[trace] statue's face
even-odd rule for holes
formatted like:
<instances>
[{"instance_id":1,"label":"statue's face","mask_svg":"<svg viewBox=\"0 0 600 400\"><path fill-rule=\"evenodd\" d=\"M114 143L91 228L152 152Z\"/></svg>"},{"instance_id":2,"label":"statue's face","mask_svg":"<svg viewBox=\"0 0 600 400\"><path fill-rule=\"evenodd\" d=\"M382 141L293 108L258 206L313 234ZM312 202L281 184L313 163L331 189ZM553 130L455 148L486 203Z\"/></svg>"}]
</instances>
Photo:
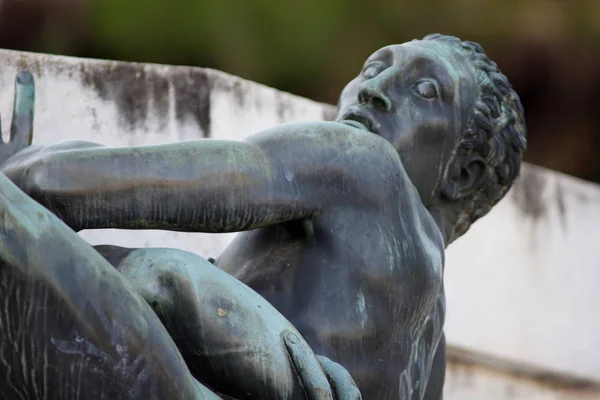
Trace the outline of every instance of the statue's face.
<instances>
[{"instance_id":1,"label":"statue's face","mask_svg":"<svg viewBox=\"0 0 600 400\"><path fill-rule=\"evenodd\" d=\"M445 44L433 41L414 41L403 44L388 46L377 51L368 58L360 74L343 89L338 106L337 120L362 129L366 129L388 140L398 151L408 174L426 206L432 205L438 199L448 164L465 127L469 112L478 94L474 69L461 54Z\"/></svg>"}]
</instances>

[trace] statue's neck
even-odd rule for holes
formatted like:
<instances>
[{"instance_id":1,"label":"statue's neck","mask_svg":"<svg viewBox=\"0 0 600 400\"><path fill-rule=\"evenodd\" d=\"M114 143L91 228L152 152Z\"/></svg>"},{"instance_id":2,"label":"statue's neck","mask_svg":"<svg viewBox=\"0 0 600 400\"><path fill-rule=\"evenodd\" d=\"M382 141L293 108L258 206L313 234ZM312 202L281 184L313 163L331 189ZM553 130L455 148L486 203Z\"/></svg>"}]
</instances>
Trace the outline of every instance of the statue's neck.
<instances>
[{"instance_id":1,"label":"statue's neck","mask_svg":"<svg viewBox=\"0 0 600 400\"><path fill-rule=\"evenodd\" d=\"M456 214L447 208L441 205L437 205L428 209L433 218L441 232L444 240L445 248L451 243L453 235L454 227L456 223Z\"/></svg>"}]
</instances>

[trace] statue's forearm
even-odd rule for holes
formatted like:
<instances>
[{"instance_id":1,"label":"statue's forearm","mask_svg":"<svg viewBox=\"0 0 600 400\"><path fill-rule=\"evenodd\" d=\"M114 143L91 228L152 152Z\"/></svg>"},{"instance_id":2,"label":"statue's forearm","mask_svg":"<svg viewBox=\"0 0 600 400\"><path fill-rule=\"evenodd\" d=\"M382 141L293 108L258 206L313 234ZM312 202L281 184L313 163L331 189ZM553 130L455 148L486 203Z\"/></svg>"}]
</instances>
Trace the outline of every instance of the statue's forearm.
<instances>
[{"instance_id":1,"label":"statue's forearm","mask_svg":"<svg viewBox=\"0 0 600 400\"><path fill-rule=\"evenodd\" d=\"M256 146L241 142L202 140L169 145L128 148L111 148L100 146L66 149L64 145L54 150L48 148L31 153L30 157L23 157L5 168L9 177L31 196L56 214L75 230L100 228L159 229L210 232L223 232L238 231L308 216L313 212L292 197L294 191L284 187L287 183L273 171L271 163Z\"/></svg>"}]
</instances>

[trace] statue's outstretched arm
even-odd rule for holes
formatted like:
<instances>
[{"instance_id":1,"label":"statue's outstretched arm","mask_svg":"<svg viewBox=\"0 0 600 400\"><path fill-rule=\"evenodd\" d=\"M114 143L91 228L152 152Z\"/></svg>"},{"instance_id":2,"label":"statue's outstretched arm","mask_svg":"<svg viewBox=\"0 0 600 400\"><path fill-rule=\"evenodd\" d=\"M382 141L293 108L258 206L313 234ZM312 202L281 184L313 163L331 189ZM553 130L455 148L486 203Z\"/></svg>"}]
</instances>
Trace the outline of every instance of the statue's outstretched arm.
<instances>
[{"instance_id":1,"label":"statue's outstretched arm","mask_svg":"<svg viewBox=\"0 0 600 400\"><path fill-rule=\"evenodd\" d=\"M75 230L100 228L165 229L214 232L236 231L281 221L281 215L287 212L292 217L308 216L312 211L290 199L278 199L277 191L286 192L285 182L275 182L272 164L256 146L241 142L202 140L158 146L115 148L101 146L85 147L79 143L67 142L14 157L2 168L6 175L32 197L55 213Z\"/></svg>"},{"instance_id":2,"label":"statue's outstretched arm","mask_svg":"<svg viewBox=\"0 0 600 400\"><path fill-rule=\"evenodd\" d=\"M282 125L240 142L208 139L155 146L112 148L84 142L65 142L43 148L27 149L8 160L1 170L30 196L52 211L75 230L102 228L159 229L206 232L229 232L246 230L313 216L329 204L342 204L350 200L354 203L382 195L380 190L367 187L378 181L384 186L381 168L387 143L382 139L342 124L320 122Z\"/></svg>"}]
</instances>

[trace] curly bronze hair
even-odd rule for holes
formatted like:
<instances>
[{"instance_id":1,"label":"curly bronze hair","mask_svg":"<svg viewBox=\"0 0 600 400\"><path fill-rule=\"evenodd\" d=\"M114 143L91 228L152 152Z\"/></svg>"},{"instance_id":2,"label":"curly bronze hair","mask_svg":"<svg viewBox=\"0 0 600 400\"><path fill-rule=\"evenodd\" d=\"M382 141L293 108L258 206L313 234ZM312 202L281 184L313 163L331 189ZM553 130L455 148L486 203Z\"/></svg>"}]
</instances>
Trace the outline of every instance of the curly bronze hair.
<instances>
[{"instance_id":1,"label":"curly bronze hair","mask_svg":"<svg viewBox=\"0 0 600 400\"><path fill-rule=\"evenodd\" d=\"M489 59L480 45L469 41L463 41L456 37L439 34L430 34L422 39L426 41L436 41L444 43L460 53L471 63L475 70L479 93L470 112L467 127L457 148L455 161L474 153L481 156L485 162L486 166L484 179L478 191L467 198L455 198L451 195L447 195L448 199L460 201L458 220L454 228L452 241L464 234L475 221L489 212L494 205L503 198L519 174L522 156L526 146L526 129L523 108L519 97L512 87L505 75L501 73L496 63Z\"/></svg>"}]
</instances>

